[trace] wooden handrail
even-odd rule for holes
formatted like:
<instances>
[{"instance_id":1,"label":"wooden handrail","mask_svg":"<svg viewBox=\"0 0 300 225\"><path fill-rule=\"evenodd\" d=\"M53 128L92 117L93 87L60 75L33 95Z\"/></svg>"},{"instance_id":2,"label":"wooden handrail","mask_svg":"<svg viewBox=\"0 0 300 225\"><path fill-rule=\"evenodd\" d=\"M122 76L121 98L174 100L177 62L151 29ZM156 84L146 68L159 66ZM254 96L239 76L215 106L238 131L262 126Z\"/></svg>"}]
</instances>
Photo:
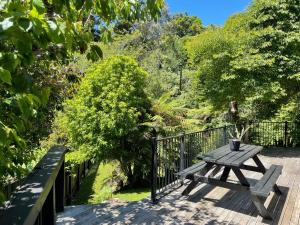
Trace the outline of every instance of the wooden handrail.
<instances>
[{"instance_id":1,"label":"wooden handrail","mask_svg":"<svg viewBox=\"0 0 300 225\"><path fill-rule=\"evenodd\" d=\"M65 182L64 156L67 150L64 146L53 146L36 166L33 170L27 177L22 185L13 193L7 206L4 210L1 211L0 220L0 225L30 225L37 224L54 225L55 223L56 212L63 211L64 208Z\"/></svg>"}]
</instances>

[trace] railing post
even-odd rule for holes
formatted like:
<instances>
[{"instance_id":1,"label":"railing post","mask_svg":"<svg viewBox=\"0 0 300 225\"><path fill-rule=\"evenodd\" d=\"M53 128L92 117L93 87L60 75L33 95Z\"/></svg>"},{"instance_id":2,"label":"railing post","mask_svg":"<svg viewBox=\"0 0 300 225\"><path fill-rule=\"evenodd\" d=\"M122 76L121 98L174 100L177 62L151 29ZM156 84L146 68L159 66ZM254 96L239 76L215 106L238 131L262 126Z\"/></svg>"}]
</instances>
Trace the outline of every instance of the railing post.
<instances>
[{"instance_id":1,"label":"railing post","mask_svg":"<svg viewBox=\"0 0 300 225\"><path fill-rule=\"evenodd\" d=\"M185 152L185 135L183 132L180 136L180 171L181 171L185 169L187 165L185 165L185 156L184 158ZM181 179L181 184L183 184L183 179Z\"/></svg>"},{"instance_id":2,"label":"railing post","mask_svg":"<svg viewBox=\"0 0 300 225\"><path fill-rule=\"evenodd\" d=\"M156 195L157 185L157 138L153 136L151 144L152 150L152 160L151 181L151 198L153 204L157 203Z\"/></svg>"},{"instance_id":3,"label":"railing post","mask_svg":"<svg viewBox=\"0 0 300 225\"><path fill-rule=\"evenodd\" d=\"M45 225L55 225L56 216L55 203L55 185L53 185L46 199L42 208L42 224Z\"/></svg>"},{"instance_id":4,"label":"railing post","mask_svg":"<svg viewBox=\"0 0 300 225\"><path fill-rule=\"evenodd\" d=\"M185 169L184 161L185 161L184 157L185 149L185 136L183 132L180 136L180 171L181 171Z\"/></svg>"},{"instance_id":5,"label":"railing post","mask_svg":"<svg viewBox=\"0 0 300 225\"><path fill-rule=\"evenodd\" d=\"M66 181L66 201L65 199L66 205L71 205L72 199L72 175L70 171L68 169L66 172L65 183Z\"/></svg>"},{"instance_id":6,"label":"railing post","mask_svg":"<svg viewBox=\"0 0 300 225\"><path fill-rule=\"evenodd\" d=\"M55 188L56 206L56 212L60 212L64 211L65 192L65 165L64 160L59 171L57 177L55 181Z\"/></svg>"},{"instance_id":7,"label":"railing post","mask_svg":"<svg viewBox=\"0 0 300 225\"><path fill-rule=\"evenodd\" d=\"M78 166L77 169L77 174L76 178L77 176L76 183L76 190L77 192L80 188L80 178L81 180L80 173L80 168L81 164L76 165Z\"/></svg>"},{"instance_id":8,"label":"railing post","mask_svg":"<svg viewBox=\"0 0 300 225\"><path fill-rule=\"evenodd\" d=\"M223 128L223 137L224 145L228 144L227 143L227 127L226 124Z\"/></svg>"},{"instance_id":9,"label":"railing post","mask_svg":"<svg viewBox=\"0 0 300 225\"><path fill-rule=\"evenodd\" d=\"M284 134L284 147L287 147L287 142L288 128L288 121L285 121Z\"/></svg>"}]
</instances>

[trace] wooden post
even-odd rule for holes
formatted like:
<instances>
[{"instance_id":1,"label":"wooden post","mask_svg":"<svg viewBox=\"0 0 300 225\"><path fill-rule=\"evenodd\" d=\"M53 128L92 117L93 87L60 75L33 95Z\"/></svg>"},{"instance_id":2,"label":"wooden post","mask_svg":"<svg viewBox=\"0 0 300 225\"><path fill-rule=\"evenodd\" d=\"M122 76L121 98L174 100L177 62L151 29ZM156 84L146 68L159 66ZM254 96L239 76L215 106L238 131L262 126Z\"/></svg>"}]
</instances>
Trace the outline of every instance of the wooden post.
<instances>
[{"instance_id":1,"label":"wooden post","mask_svg":"<svg viewBox=\"0 0 300 225\"><path fill-rule=\"evenodd\" d=\"M67 185L68 189L67 187L68 192L68 196L66 200L66 205L71 205L72 199L72 175L70 171L67 171L67 175L66 177L67 181Z\"/></svg>"},{"instance_id":2,"label":"wooden post","mask_svg":"<svg viewBox=\"0 0 300 225\"><path fill-rule=\"evenodd\" d=\"M151 145L152 147L152 161L151 180L151 198L153 204L157 203L156 195L157 185L157 140L155 136L154 138L153 136Z\"/></svg>"},{"instance_id":3,"label":"wooden post","mask_svg":"<svg viewBox=\"0 0 300 225\"><path fill-rule=\"evenodd\" d=\"M64 186L58 181L64 179L63 174L64 155L66 151L66 148L62 146L53 146L34 168L30 174L25 178L23 182L13 194L10 200L10 207L5 208L5 216L0 216L0 224L34 224L53 225L55 224L56 208L56 199L57 201L58 208L62 206L63 199L58 196L63 193ZM56 197L56 187L58 188ZM55 183L57 178L57 184Z\"/></svg>"},{"instance_id":4,"label":"wooden post","mask_svg":"<svg viewBox=\"0 0 300 225\"><path fill-rule=\"evenodd\" d=\"M59 171L57 177L55 181L55 188L56 206L56 212L60 212L64 211L64 207L65 193L65 163L63 162Z\"/></svg>"},{"instance_id":5,"label":"wooden post","mask_svg":"<svg viewBox=\"0 0 300 225\"><path fill-rule=\"evenodd\" d=\"M42 224L45 225L55 225L56 216L55 203L55 184L51 189L42 208Z\"/></svg>"}]
</instances>

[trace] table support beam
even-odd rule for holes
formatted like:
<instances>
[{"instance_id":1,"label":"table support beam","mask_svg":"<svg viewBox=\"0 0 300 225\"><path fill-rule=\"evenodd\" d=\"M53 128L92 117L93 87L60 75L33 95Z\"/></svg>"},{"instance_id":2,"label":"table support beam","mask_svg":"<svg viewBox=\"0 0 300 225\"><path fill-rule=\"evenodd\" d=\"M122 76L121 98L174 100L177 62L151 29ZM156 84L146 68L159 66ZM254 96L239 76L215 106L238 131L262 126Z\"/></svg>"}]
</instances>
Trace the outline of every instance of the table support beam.
<instances>
[{"instance_id":1,"label":"table support beam","mask_svg":"<svg viewBox=\"0 0 300 225\"><path fill-rule=\"evenodd\" d=\"M200 180L196 179L192 181L191 182L185 189L182 193L182 195L188 195L196 186L199 182L199 181ZM213 166L213 164L211 163L207 163L207 164L199 173L200 176L203 176L208 173L208 172Z\"/></svg>"},{"instance_id":2,"label":"table support beam","mask_svg":"<svg viewBox=\"0 0 300 225\"><path fill-rule=\"evenodd\" d=\"M250 187L250 184L249 183L243 174L240 170L241 169L236 168L232 168L233 171L241 184L244 186Z\"/></svg>"},{"instance_id":3,"label":"table support beam","mask_svg":"<svg viewBox=\"0 0 300 225\"><path fill-rule=\"evenodd\" d=\"M226 182L220 180L215 178L206 177L202 176L203 177L198 177L197 181L201 182L225 188L232 190L243 192L249 192L249 187L234 183Z\"/></svg>"},{"instance_id":4,"label":"table support beam","mask_svg":"<svg viewBox=\"0 0 300 225\"><path fill-rule=\"evenodd\" d=\"M231 168L227 167L225 167L221 177L220 180L224 182L226 182L228 178Z\"/></svg>"},{"instance_id":5,"label":"table support beam","mask_svg":"<svg viewBox=\"0 0 300 225\"><path fill-rule=\"evenodd\" d=\"M253 159L256 164L258 168L260 168L263 174L266 172L266 169L256 154L254 157L253 155Z\"/></svg>"},{"instance_id":6,"label":"table support beam","mask_svg":"<svg viewBox=\"0 0 300 225\"><path fill-rule=\"evenodd\" d=\"M266 171L263 169L255 166L245 165L241 165L240 169L251 171L256 172L263 173Z\"/></svg>"}]
</instances>

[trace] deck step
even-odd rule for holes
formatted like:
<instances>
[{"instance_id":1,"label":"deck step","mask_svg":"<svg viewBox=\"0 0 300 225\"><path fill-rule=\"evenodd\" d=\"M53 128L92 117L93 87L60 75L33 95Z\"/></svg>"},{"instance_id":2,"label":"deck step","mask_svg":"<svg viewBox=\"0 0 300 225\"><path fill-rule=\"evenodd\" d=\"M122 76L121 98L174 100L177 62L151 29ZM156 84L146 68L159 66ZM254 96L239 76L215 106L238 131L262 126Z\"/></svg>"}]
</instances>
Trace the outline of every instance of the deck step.
<instances>
[{"instance_id":1,"label":"deck step","mask_svg":"<svg viewBox=\"0 0 300 225\"><path fill-rule=\"evenodd\" d=\"M282 169L283 167L279 165L271 165L271 166L263 176L256 184L255 186L251 188L251 194L261 197L267 198L269 194L273 188L282 171Z\"/></svg>"}]
</instances>

